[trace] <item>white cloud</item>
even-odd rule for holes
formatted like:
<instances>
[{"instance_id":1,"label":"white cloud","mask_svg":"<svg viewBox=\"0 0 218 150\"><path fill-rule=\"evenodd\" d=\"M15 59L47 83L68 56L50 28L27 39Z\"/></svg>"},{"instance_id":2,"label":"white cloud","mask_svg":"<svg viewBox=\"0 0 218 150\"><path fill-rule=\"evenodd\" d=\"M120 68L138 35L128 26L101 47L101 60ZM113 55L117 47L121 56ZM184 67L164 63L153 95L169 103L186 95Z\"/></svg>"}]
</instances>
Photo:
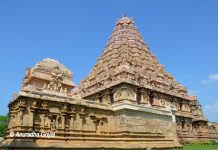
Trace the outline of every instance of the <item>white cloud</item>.
<instances>
[{"instance_id":1,"label":"white cloud","mask_svg":"<svg viewBox=\"0 0 218 150\"><path fill-rule=\"evenodd\" d=\"M202 80L202 83L207 84L212 83L210 82L218 81L218 74L210 74L207 80Z\"/></svg>"},{"instance_id":2,"label":"white cloud","mask_svg":"<svg viewBox=\"0 0 218 150\"><path fill-rule=\"evenodd\" d=\"M209 104L205 105L203 109L205 113L206 116L208 117L209 121L213 121L218 122L218 99L216 102L215 100L213 104Z\"/></svg>"}]
</instances>

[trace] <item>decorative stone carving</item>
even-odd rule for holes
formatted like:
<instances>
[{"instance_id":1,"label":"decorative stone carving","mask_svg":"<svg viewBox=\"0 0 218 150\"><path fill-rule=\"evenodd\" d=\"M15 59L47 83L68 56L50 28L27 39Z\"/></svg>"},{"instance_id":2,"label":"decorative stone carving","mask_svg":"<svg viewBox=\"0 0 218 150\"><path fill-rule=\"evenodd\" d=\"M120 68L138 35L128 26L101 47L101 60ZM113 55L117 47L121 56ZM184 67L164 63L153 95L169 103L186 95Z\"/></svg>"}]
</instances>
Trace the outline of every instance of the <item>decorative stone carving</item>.
<instances>
[{"instance_id":1,"label":"decorative stone carving","mask_svg":"<svg viewBox=\"0 0 218 150\"><path fill-rule=\"evenodd\" d=\"M155 92L153 94L153 101L152 106L165 107L165 101L163 95L160 94Z\"/></svg>"},{"instance_id":2,"label":"decorative stone carving","mask_svg":"<svg viewBox=\"0 0 218 150\"><path fill-rule=\"evenodd\" d=\"M63 88L61 82L61 77L59 77L55 76L47 86L46 89L53 91L59 92L63 92Z\"/></svg>"},{"instance_id":3,"label":"decorative stone carving","mask_svg":"<svg viewBox=\"0 0 218 150\"><path fill-rule=\"evenodd\" d=\"M60 93L65 94L65 96L70 95L71 93L71 89L76 86L75 85L71 80L73 75L70 70L69 70L57 61L49 58L47 58L40 62L35 65L32 69L28 68L27 67L26 75L23 81L22 88L22 90L27 91L43 91L44 93L55 94L53 95Z\"/></svg>"},{"instance_id":4,"label":"decorative stone carving","mask_svg":"<svg viewBox=\"0 0 218 150\"><path fill-rule=\"evenodd\" d=\"M215 126L208 127L207 120L204 116L201 107L196 98L187 95L187 89L175 81L173 76L166 72L164 68L152 54L135 26L133 20L127 17L124 17L118 20L115 28L102 56L98 59L97 63L86 78L82 81L79 87L74 89L75 85L72 81L72 75L71 71L58 62L52 59L46 59L36 64L32 69L28 68L24 77L22 89L17 95L14 95L13 100L9 105L9 120L8 131L5 139L8 146L14 148L18 145L22 148L21 142L26 144L31 143L31 147L38 146L42 149L55 147L65 149L90 149L94 148L99 149L106 148L131 149L143 148L172 149L181 147L177 140L181 140L199 139L203 137L206 139L212 138L211 134L213 134L213 139L217 139ZM53 132L57 133L56 137L50 139L38 137L32 139L11 137L8 133L12 131L15 132L33 131L40 132ZM13 144L15 142L14 146L7 143Z\"/></svg>"},{"instance_id":5,"label":"decorative stone carving","mask_svg":"<svg viewBox=\"0 0 218 150\"><path fill-rule=\"evenodd\" d=\"M93 122L95 125L95 129L96 133L100 133L101 129L101 125L102 126L107 122L107 118L105 117L94 115L90 115L91 120L93 120Z\"/></svg>"},{"instance_id":6,"label":"decorative stone carving","mask_svg":"<svg viewBox=\"0 0 218 150\"><path fill-rule=\"evenodd\" d=\"M91 95L90 91L94 91L99 92L102 88L106 88L111 85L111 86L116 82L117 84L123 80L129 80L132 84L136 85L137 82L142 86L147 85L150 89L157 88L167 93L177 95L181 97L187 97L187 89L177 82L170 74L166 72L163 66L159 63L157 59L150 51L136 27L134 25L134 21L127 17L123 17L117 21L116 26L111 36L102 56L99 58L97 63L88 76L88 77L83 80L80 85L80 91L83 98L87 97ZM93 86L95 82L99 86ZM106 79L104 78L106 72ZM99 78L93 78L93 76L97 77ZM101 86L98 84L101 83Z\"/></svg>"},{"instance_id":7,"label":"decorative stone carving","mask_svg":"<svg viewBox=\"0 0 218 150\"><path fill-rule=\"evenodd\" d=\"M188 104L187 103L183 103L182 106L182 111L190 112L190 108Z\"/></svg>"}]
</instances>

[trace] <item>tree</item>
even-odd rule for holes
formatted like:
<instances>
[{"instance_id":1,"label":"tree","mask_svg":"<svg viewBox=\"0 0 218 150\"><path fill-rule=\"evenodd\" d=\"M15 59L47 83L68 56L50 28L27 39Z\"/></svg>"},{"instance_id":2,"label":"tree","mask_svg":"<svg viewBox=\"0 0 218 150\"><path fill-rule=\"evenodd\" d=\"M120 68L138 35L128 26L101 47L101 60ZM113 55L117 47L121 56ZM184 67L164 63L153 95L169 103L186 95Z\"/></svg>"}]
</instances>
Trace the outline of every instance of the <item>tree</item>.
<instances>
[{"instance_id":1,"label":"tree","mask_svg":"<svg viewBox=\"0 0 218 150\"><path fill-rule=\"evenodd\" d=\"M0 116L0 137L3 137L5 134L8 123L8 116Z\"/></svg>"}]
</instances>

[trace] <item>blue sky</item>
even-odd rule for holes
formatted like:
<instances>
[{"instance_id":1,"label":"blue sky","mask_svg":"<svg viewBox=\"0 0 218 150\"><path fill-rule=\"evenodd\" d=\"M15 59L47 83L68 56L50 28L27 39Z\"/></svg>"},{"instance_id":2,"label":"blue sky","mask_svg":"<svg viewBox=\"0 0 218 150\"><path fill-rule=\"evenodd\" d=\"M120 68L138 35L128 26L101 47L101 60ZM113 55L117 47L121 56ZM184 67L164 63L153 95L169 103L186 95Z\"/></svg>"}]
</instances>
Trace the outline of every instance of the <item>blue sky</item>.
<instances>
[{"instance_id":1,"label":"blue sky","mask_svg":"<svg viewBox=\"0 0 218 150\"><path fill-rule=\"evenodd\" d=\"M158 57L160 63L164 65L167 71L174 75L175 78L189 89L190 93L197 95L199 100L206 115L211 121L218 121L218 39L218 1L214 0L203 1L199 0L185 0L181 1L169 0L164 1L162 0L137 0L116 0L104 1L100 0L84 1L80 0L76 1L70 0L59 1L55 0L39 0L35 1L31 0L12 1L8 0L0 0L0 66L1 70L0 77L0 114L6 114L8 110L7 105L11 99L13 93L18 92L20 88L22 79L25 74L25 68L34 66L38 61L48 57L58 60L73 71L74 75L74 81L78 84L89 72L96 62L97 58L101 55L115 24L116 19L121 17L124 14L134 18L136 25L153 53Z\"/></svg>"}]
</instances>

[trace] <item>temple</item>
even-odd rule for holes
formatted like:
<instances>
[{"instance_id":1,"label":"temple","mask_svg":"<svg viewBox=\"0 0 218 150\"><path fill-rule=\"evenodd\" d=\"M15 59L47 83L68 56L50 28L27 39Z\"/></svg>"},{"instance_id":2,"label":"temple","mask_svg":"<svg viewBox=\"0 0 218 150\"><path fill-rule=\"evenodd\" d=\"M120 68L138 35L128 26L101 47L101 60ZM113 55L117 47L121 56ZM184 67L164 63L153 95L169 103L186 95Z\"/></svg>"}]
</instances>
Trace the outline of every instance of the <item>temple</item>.
<instances>
[{"instance_id":1,"label":"temple","mask_svg":"<svg viewBox=\"0 0 218 150\"><path fill-rule=\"evenodd\" d=\"M157 59L151 52L136 27L132 18L125 16L117 20L115 28L101 56L87 77L81 81L80 85L76 86L73 82L73 73L61 63L53 59L47 58L39 62L32 68L27 68L20 92L13 95L13 99L9 102L9 124L7 130L7 134L4 138L2 149L55 149L164 149L170 149L181 148L183 143L193 141L206 141L218 139L218 123L208 122L202 111L201 106L195 96L188 95L187 88L177 82L173 76L167 72ZM51 137L42 136L42 133L52 133Z\"/></svg>"}]
</instances>

